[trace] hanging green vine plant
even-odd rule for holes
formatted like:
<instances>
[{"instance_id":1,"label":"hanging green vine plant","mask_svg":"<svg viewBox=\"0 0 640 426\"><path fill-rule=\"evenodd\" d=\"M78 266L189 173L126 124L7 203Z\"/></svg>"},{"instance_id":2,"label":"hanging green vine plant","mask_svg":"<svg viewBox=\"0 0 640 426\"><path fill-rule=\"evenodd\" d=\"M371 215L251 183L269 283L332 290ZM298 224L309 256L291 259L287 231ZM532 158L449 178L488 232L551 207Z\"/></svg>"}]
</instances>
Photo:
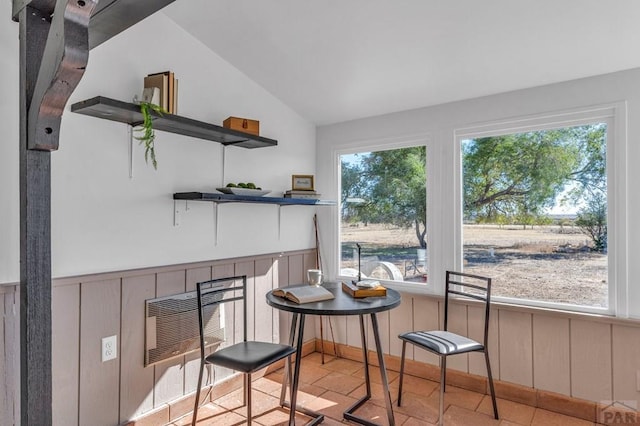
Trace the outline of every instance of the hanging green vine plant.
<instances>
[{"instance_id":1,"label":"hanging green vine plant","mask_svg":"<svg viewBox=\"0 0 640 426\"><path fill-rule=\"evenodd\" d=\"M153 111L160 115L167 112L161 107L155 104L142 101L139 104L141 112L143 116L143 122L134 130L140 134L134 137L145 147L145 161L148 164L150 158L154 169L157 169L157 162L154 144L155 136L155 132L153 128L153 116L150 111Z\"/></svg>"}]
</instances>

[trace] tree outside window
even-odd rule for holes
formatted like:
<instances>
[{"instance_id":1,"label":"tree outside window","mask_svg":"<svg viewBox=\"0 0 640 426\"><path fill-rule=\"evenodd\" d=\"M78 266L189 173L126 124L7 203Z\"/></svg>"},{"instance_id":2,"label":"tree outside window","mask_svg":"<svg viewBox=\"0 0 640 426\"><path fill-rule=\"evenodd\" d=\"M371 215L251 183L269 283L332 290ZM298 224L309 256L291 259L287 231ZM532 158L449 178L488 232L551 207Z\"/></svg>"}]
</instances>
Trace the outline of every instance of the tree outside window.
<instances>
[{"instance_id":1,"label":"tree outside window","mask_svg":"<svg viewBox=\"0 0 640 426\"><path fill-rule=\"evenodd\" d=\"M606 123L596 123L587 125L462 140L463 200L463 244L464 270L496 277L495 295L521 299L602 307L606 307L608 299L606 240L607 234Z\"/></svg>"},{"instance_id":2,"label":"tree outside window","mask_svg":"<svg viewBox=\"0 0 640 426\"><path fill-rule=\"evenodd\" d=\"M426 222L426 148L422 146L371 152L366 152L342 156L341 161L341 245L342 269L351 269L357 267L354 252L357 242L362 250L366 272L383 275L378 278L397 280L426 280L426 265L423 261L418 265L416 249L427 249Z\"/></svg>"}]
</instances>

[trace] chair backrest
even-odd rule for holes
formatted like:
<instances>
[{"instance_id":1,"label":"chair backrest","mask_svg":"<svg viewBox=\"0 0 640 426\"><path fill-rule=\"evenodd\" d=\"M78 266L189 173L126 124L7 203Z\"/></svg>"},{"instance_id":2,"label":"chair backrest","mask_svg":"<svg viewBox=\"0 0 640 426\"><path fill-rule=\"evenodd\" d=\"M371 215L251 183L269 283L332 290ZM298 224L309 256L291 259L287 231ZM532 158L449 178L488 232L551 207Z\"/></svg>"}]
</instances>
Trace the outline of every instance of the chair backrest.
<instances>
[{"instance_id":1,"label":"chair backrest","mask_svg":"<svg viewBox=\"0 0 640 426\"><path fill-rule=\"evenodd\" d=\"M484 303L484 331L483 344L487 348L488 340L489 317L490 309L491 287L491 278L470 274L451 271L446 271L445 307L444 318L444 330L448 330L448 322L449 300L451 294L455 295L459 298L465 298L477 300Z\"/></svg>"},{"instance_id":2,"label":"chair backrest","mask_svg":"<svg viewBox=\"0 0 640 426\"><path fill-rule=\"evenodd\" d=\"M247 312L246 289L247 278L246 275L214 279L197 283L196 288L197 292L198 310L198 315L200 334L200 349L201 357L204 358L206 345L204 328L208 317L215 314L222 304L230 303L234 303L238 301L242 301L243 335L243 340L247 341ZM237 283L241 279L241 286ZM218 311L217 314L225 315Z\"/></svg>"}]
</instances>

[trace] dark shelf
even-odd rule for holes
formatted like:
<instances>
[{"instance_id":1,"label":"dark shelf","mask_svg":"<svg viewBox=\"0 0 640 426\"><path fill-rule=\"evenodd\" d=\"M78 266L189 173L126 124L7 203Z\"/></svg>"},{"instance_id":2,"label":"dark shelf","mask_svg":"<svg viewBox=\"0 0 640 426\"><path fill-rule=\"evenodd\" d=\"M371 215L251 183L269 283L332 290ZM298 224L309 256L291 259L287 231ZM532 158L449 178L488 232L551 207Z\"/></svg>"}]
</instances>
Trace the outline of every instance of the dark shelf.
<instances>
[{"instance_id":1,"label":"dark shelf","mask_svg":"<svg viewBox=\"0 0 640 426\"><path fill-rule=\"evenodd\" d=\"M252 135L212 124L199 121L176 115L168 114L161 115L151 112L155 117L153 121L154 129L193 137L218 142L224 145L231 145L246 148L257 148L273 146L277 146L277 140ZM71 106L71 111L77 113L136 126L141 123L143 119L138 105L100 96L76 103Z\"/></svg>"},{"instance_id":2,"label":"dark shelf","mask_svg":"<svg viewBox=\"0 0 640 426\"><path fill-rule=\"evenodd\" d=\"M305 205L328 206L336 205L336 202L327 200L308 199L296 198L273 197L259 196L232 195L228 194L218 193L187 192L180 192L173 195L174 200L182 200L205 201L217 203L249 203L274 204L283 206L290 205Z\"/></svg>"}]
</instances>

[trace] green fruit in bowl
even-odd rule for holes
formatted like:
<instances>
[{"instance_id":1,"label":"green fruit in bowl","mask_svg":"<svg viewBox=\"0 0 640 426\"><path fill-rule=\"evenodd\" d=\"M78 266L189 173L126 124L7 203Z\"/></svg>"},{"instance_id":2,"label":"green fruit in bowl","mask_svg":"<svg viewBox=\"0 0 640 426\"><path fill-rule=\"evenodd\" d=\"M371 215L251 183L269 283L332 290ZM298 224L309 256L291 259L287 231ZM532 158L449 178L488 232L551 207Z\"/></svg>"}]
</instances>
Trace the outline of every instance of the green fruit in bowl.
<instances>
[{"instance_id":1,"label":"green fruit in bowl","mask_svg":"<svg viewBox=\"0 0 640 426\"><path fill-rule=\"evenodd\" d=\"M242 182L240 182L236 184L234 183L229 183L225 186L231 188L240 188L256 190L260 190L263 188L255 186L255 183L250 182L246 183Z\"/></svg>"}]
</instances>

